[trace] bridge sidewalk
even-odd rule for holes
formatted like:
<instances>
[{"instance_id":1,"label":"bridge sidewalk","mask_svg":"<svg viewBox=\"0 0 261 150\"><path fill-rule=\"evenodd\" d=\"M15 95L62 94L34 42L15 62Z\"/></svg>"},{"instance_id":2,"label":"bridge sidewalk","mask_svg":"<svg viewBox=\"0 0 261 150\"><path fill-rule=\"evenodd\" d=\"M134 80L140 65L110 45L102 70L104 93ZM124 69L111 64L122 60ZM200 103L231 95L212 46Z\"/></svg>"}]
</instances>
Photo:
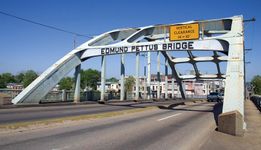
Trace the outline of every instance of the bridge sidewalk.
<instances>
[{"instance_id":1,"label":"bridge sidewalk","mask_svg":"<svg viewBox=\"0 0 261 150\"><path fill-rule=\"evenodd\" d=\"M261 148L261 114L252 101L246 99L245 104L245 120L247 124L247 128L244 136L242 137L237 137L221 133L217 131L213 131L213 132L210 137L207 141L201 148L203 150L210 150L208 149L215 150L221 150L219 149L226 150L247 150L245 149L252 150L260 150Z\"/></svg>"}]
</instances>

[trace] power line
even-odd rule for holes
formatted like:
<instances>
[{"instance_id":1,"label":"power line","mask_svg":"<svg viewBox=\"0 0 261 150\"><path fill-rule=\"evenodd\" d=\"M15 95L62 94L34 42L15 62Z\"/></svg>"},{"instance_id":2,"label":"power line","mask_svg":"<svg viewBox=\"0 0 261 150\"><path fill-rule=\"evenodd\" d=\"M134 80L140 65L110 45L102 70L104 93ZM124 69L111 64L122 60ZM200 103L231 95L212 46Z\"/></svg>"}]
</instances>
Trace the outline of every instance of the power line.
<instances>
[{"instance_id":1,"label":"power line","mask_svg":"<svg viewBox=\"0 0 261 150\"><path fill-rule=\"evenodd\" d=\"M70 31L64 29L49 25L44 24L37 22L27 19L20 17L4 12L0 10L0 14L14 18L30 23L41 26L51 29L66 33L71 34L78 36L92 38L92 36L82 34Z\"/></svg>"}]
</instances>

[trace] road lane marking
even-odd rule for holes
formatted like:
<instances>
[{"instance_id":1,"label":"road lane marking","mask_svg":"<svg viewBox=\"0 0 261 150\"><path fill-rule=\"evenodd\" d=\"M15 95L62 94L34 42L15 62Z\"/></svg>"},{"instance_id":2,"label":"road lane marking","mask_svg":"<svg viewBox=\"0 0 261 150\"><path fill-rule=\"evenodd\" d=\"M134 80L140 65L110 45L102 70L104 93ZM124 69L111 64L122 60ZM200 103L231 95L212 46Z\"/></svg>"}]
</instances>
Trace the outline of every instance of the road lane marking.
<instances>
[{"instance_id":1,"label":"road lane marking","mask_svg":"<svg viewBox=\"0 0 261 150\"><path fill-rule=\"evenodd\" d=\"M157 120L158 121L160 121L171 118L182 114L183 113L178 113L176 114L162 118Z\"/></svg>"}]
</instances>

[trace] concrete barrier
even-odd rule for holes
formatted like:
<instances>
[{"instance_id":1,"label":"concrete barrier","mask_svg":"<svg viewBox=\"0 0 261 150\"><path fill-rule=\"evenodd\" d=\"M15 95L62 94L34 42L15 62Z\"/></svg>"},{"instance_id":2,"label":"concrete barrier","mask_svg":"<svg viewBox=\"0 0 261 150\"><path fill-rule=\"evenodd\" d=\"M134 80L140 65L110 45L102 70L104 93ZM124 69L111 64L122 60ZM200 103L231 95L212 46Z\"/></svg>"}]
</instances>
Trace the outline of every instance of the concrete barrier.
<instances>
[{"instance_id":1,"label":"concrete barrier","mask_svg":"<svg viewBox=\"0 0 261 150\"><path fill-rule=\"evenodd\" d=\"M235 111L228 112L220 114L218 118L218 131L232 135L239 136L243 136L244 134L244 128L243 126L244 122L243 117L240 112L239 112L235 110Z\"/></svg>"}]
</instances>

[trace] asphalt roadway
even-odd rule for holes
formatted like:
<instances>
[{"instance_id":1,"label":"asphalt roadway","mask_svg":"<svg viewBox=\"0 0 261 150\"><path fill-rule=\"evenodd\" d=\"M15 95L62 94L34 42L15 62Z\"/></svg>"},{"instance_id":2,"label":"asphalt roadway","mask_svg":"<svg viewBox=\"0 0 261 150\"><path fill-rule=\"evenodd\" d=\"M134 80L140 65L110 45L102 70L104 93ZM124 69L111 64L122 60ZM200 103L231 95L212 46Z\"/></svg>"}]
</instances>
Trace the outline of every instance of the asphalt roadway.
<instances>
[{"instance_id":1,"label":"asphalt roadway","mask_svg":"<svg viewBox=\"0 0 261 150\"><path fill-rule=\"evenodd\" d=\"M165 101L155 102L151 101L143 102L123 102L113 103L99 104L95 103L87 104L72 105L52 104L53 105L43 104L36 107L34 106L30 107L23 107L4 109L0 109L0 125L3 124L15 123L19 122L32 121L37 121L45 119L59 118L61 117L76 116L89 114L102 113L107 112L124 110L138 108L143 108L149 106L158 106L174 104L184 102L180 100L168 100L170 101Z\"/></svg>"},{"instance_id":2,"label":"asphalt roadway","mask_svg":"<svg viewBox=\"0 0 261 150\"><path fill-rule=\"evenodd\" d=\"M185 105L181 105L174 107L168 107L160 106L157 108L136 113L128 114L101 119L87 120L76 123L67 124L56 127L47 128L18 133L11 133L6 135L0 134L0 150L12 150L16 149L23 150L47 150L45 149L56 150L71 149L75 150L79 149L92 150L155 150L172 150L200 149L202 145L206 142L212 131L216 129L215 117L216 110L220 110L221 105L217 105L214 103L203 102L199 103L193 103ZM101 106L97 108L94 104L93 107L89 107L88 109L106 109L117 107L125 107L123 106ZM87 111L87 107L79 106L79 110L82 107L81 111ZM51 113L57 112L54 109ZM18 115L19 111L17 110L16 114Z\"/></svg>"}]
</instances>

